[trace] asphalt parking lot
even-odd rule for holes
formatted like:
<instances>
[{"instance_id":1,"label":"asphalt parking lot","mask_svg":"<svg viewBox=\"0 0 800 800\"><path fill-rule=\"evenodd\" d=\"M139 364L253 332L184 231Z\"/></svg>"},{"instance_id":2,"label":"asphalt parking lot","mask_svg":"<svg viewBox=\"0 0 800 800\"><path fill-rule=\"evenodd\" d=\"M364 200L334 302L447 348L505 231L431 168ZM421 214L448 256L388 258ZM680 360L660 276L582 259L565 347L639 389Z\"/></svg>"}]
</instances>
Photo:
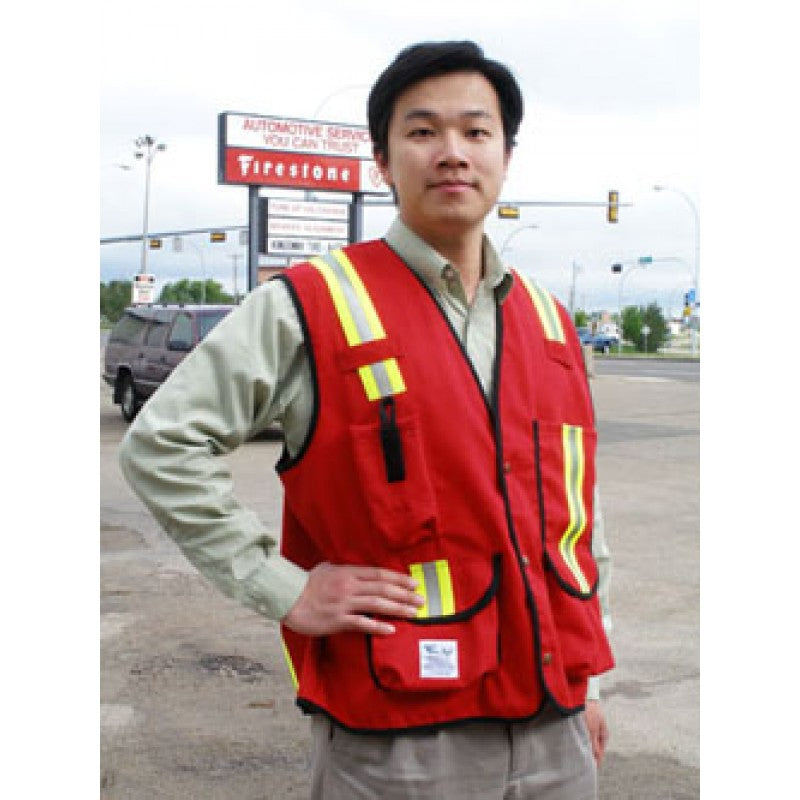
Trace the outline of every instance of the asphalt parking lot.
<instances>
[{"instance_id":1,"label":"asphalt parking lot","mask_svg":"<svg viewBox=\"0 0 800 800\"><path fill-rule=\"evenodd\" d=\"M274 624L224 598L193 570L159 529L123 481L116 462L116 449L126 426L110 399L110 389L100 382L101 543L101 796L107 800L138 800L303 798L308 785L306 723L294 706ZM613 565L611 599L614 628L611 638L618 666L603 679L603 695L611 732L609 750L599 778L602 800L686 800L699 795L699 382L637 373L635 361L629 370L606 375L601 368L592 382L599 432L598 471ZM279 441L256 441L230 456L237 494L271 526L280 524L280 485L272 467L281 451Z\"/></svg>"}]
</instances>

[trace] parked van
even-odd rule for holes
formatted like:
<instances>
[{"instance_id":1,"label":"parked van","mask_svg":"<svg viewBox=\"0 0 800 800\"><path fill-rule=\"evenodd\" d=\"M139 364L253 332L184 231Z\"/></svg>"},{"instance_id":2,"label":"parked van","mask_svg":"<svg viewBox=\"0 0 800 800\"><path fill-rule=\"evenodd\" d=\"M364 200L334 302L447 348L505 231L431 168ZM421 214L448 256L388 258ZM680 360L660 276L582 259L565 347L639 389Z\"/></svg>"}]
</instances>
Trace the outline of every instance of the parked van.
<instances>
[{"instance_id":1,"label":"parked van","mask_svg":"<svg viewBox=\"0 0 800 800\"><path fill-rule=\"evenodd\" d=\"M155 305L151 306L132 306L127 308L112 330L105 350L103 379L113 388L113 403L120 405L123 418L132 422L145 400L165 381L180 362L234 306L230 305Z\"/></svg>"}]
</instances>

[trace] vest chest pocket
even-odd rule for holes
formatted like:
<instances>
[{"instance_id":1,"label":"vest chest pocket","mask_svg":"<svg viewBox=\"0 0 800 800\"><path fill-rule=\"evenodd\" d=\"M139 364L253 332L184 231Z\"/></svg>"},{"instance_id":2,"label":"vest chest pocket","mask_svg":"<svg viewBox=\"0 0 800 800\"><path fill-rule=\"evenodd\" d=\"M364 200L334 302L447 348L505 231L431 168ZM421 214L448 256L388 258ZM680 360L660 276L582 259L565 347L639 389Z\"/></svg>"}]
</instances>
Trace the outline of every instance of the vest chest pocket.
<instances>
[{"instance_id":1,"label":"vest chest pocket","mask_svg":"<svg viewBox=\"0 0 800 800\"><path fill-rule=\"evenodd\" d=\"M350 436L359 485L374 536L381 536L390 548L399 549L415 545L435 535L437 510L419 430L414 416L398 416L393 397L379 400L375 423L350 427Z\"/></svg>"},{"instance_id":2,"label":"vest chest pocket","mask_svg":"<svg viewBox=\"0 0 800 800\"><path fill-rule=\"evenodd\" d=\"M454 562L452 578L448 562L443 561L412 565L411 574L426 574L421 583L425 590L426 604L422 611L425 615L412 620L393 620L395 633L388 636L367 636L368 657L373 680L382 688L391 691L422 692L460 689L470 685L497 668L499 663L497 592L499 588L501 564L500 555L491 560Z\"/></svg>"}]
</instances>

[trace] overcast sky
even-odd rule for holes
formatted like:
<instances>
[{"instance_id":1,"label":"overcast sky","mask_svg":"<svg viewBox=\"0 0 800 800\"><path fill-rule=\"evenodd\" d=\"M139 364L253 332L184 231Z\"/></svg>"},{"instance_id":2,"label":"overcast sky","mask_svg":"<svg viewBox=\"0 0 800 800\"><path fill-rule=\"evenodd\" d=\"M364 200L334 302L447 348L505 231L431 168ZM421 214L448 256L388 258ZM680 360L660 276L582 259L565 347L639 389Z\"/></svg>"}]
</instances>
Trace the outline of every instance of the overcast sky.
<instances>
[{"instance_id":1,"label":"overcast sky","mask_svg":"<svg viewBox=\"0 0 800 800\"><path fill-rule=\"evenodd\" d=\"M366 124L364 106L371 82L401 48L418 40L474 38L488 54L510 65L522 87L527 108L502 198L512 200L604 201L609 189L618 189L623 204L618 225L607 224L603 208L525 208L519 221L488 219L487 230L499 249L520 226L504 251L506 260L545 284L566 301L574 273L576 307L617 309L619 281L610 264L654 256L654 266L632 272L624 282L624 303L657 301L668 311L677 311L695 271L695 224L691 206L678 191L653 192L653 184L663 184L687 194L698 210L699 27L696 3L685 0L637 2L625 0L506 2L489 6L484 2L406 2L389 6L363 0L306 0L302 3L250 3L233 0L223 6L142 1L135 8L114 2L102 5L100 153L100 237L141 233L145 166L133 158L135 138L148 133L168 146L153 162L149 221L150 232L247 224L247 189L217 184L217 114L225 111ZM237 239L220 246L199 235L179 254L169 245L148 254L148 265L159 281L199 276L201 258L207 273L231 286L233 254L237 252L240 288L246 256ZM140 245L101 245L101 280L131 276L139 269ZM380 237L394 214L388 209L367 212L365 235Z\"/></svg>"}]
</instances>

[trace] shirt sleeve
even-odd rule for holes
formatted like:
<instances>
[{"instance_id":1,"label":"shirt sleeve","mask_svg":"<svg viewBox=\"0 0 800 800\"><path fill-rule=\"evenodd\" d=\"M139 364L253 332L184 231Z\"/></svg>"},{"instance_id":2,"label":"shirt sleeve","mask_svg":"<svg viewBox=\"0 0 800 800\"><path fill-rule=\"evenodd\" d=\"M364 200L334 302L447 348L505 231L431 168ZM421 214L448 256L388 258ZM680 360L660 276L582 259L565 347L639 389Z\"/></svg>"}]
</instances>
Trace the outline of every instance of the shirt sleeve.
<instances>
[{"instance_id":1,"label":"shirt sleeve","mask_svg":"<svg viewBox=\"0 0 800 800\"><path fill-rule=\"evenodd\" d=\"M124 437L119 450L120 467L127 481L167 534L175 541L189 561L226 595L271 618L280 620L297 600L305 585L307 573L278 554L278 534L268 531L254 512L242 506L234 495L232 476L224 455L286 415L301 371L308 368L301 327L286 287L279 281L271 281L252 292L242 305L230 312L186 358L146 403Z\"/></svg>"},{"instance_id":2,"label":"shirt sleeve","mask_svg":"<svg viewBox=\"0 0 800 800\"><path fill-rule=\"evenodd\" d=\"M598 594L604 630L608 634L612 628L612 622L609 601L609 585L611 573L611 555L607 543L600 499L599 487L595 484L594 493L594 509L592 551L598 568ZM600 699L600 676L590 676L586 697L587 701Z\"/></svg>"}]
</instances>

